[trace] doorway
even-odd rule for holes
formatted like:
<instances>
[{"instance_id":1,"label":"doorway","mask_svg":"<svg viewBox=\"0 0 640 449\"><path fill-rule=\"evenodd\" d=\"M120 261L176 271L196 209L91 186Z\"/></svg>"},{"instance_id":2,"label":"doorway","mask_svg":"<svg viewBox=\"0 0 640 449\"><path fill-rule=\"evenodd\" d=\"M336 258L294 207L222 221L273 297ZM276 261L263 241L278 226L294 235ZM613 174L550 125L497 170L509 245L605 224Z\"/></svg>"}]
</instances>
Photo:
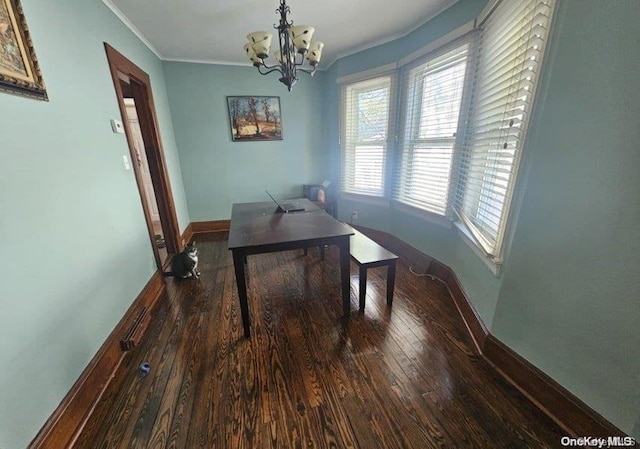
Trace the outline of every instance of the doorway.
<instances>
[{"instance_id":1,"label":"doorway","mask_svg":"<svg viewBox=\"0 0 640 449\"><path fill-rule=\"evenodd\" d=\"M181 250L181 244L174 203L160 138L149 76L143 71L105 42L105 48L127 139L132 163L153 250L158 268L162 271L169 264L171 256Z\"/></svg>"},{"instance_id":2,"label":"doorway","mask_svg":"<svg viewBox=\"0 0 640 449\"><path fill-rule=\"evenodd\" d=\"M153 230L154 244L158 250L163 266L168 256L168 252L166 246L165 232L162 226L153 181L151 177L149 165L135 102L134 97L129 97L125 94L124 100L126 111L126 119L132 134L133 143L132 154L132 163L137 165L140 170L143 183L143 187L149 208L149 212ZM122 79L120 84L127 84Z\"/></svg>"}]
</instances>

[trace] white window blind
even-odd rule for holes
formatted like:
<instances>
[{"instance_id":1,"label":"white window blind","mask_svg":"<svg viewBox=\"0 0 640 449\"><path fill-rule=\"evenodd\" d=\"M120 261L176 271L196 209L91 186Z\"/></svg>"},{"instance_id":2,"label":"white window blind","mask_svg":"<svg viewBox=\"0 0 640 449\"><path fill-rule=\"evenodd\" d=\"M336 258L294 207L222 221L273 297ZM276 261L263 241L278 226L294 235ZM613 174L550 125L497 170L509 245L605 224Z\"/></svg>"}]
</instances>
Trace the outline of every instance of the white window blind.
<instances>
[{"instance_id":1,"label":"white window blind","mask_svg":"<svg viewBox=\"0 0 640 449\"><path fill-rule=\"evenodd\" d=\"M404 128L401 147L401 158L395 178L394 199L409 205L441 215L446 215L448 211L450 185L453 155L460 115L467 62L470 46L467 41L457 44L446 52L424 58L406 69L404 77L403 98Z\"/></svg>"},{"instance_id":2,"label":"white window blind","mask_svg":"<svg viewBox=\"0 0 640 449\"><path fill-rule=\"evenodd\" d=\"M511 199L534 95L541 68L541 62L547 38L553 6L553 0L501 1L481 25L482 31L479 44L478 57L472 83L474 87L464 139L459 160L459 181L454 206L457 214L489 257L499 259Z\"/></svg>"},{"instance_id":3,"label":"white window blind","mask_svg":"<svg viewBox=\"0 0 640 449\"><path fill-rule=\"evenodd\" d=\"M391 96L393 76L389 75L342 86L342 112L341 143L343 159L342 170L342 190L346 192L376 196L384 196L385 172L388 145L389 121L391 114Z\"/></svg>"}]
</instances>

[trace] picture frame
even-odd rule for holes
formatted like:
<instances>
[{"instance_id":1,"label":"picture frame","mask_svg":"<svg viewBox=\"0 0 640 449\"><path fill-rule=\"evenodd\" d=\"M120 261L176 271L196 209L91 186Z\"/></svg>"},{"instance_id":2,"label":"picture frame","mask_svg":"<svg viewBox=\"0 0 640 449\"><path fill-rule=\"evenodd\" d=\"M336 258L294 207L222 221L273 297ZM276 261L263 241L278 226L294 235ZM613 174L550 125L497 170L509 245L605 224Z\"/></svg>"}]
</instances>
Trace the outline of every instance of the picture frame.
<instances>
[{"instance_id":1,"label":"picture frame","mask_svg":"<svg viewBox=\"0 0 640 449\"><path fill-rule=\"evenodd\" d=\"M237 142L262 141L267 141L282 140L282 121L280 103L280 97L276 96L226 96L228 109L232 141Z\"/></svg>"},{"instance_id":2,"label":"picture frame","mask_svg":"<svg viewBox=\"0 0 640 449\"><path fill-rule=\"evenodd\" d=\"M0 92L4 92L28 97L48 102L48 96L41 71L35 53L24 14L19 0L0 0Z\"/></svg>"}]
</instances>

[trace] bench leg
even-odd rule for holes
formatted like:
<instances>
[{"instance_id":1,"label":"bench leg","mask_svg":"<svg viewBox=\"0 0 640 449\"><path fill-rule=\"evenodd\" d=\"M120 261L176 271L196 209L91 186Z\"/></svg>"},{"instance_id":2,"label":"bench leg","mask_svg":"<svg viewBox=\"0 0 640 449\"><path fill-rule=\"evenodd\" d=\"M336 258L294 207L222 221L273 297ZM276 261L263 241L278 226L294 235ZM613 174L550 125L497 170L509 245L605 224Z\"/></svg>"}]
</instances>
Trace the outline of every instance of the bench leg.
<instances>
[{"instance_id":1,"label":"bench leg","mask_svg":"<svg viewBox=\"0 0 640 449\"><path fill-rule=\"evenodd\" d=\"M320 252L321 260L325 260L325 245L321 245L319 248Z\"/></svg>"},{"instance_id":2,"label":"bench leg","mask_svg":"<svg viewBox=\"0 0 640 449\"><path fill-rule=\"evenodd\" d=\"M304 256L307 256L308 254L308 248L304 248L303 250L304 252Z\"/></svg>"},{"instance_id":3,"label":"bench leg","mask_svg":"<svg viewBox=\"0 0 640 449\"><path fill-rule=\"evenodd\" d=\"M387 282L387 305L390 306L392 305L393 299L395 280L396 264L396 260L394 260L388 265Z\"/></svg>"},{"instance_id":4,"label":"bench leg","mask_svg":"<svg viewBox=\"0 0 640 449\"><path fill-rule=\"evenodd\" d=\"M366 293L367 277L367 268L361 265L359 269L359 308L360 312L364 312L365 306Z\"/></svg>"},{"instance_id":5,"label":"bench leg","mask_svg":"<svg viewBox=\"0 0 640 449\"><path fill-rule=\"evenodd\" d=\"M350 240L349 236L337 238L337 242L340 253L340 270L341 284L343 308L343 323L347 324L350 317Z\"/></svg>"}]
</instances>

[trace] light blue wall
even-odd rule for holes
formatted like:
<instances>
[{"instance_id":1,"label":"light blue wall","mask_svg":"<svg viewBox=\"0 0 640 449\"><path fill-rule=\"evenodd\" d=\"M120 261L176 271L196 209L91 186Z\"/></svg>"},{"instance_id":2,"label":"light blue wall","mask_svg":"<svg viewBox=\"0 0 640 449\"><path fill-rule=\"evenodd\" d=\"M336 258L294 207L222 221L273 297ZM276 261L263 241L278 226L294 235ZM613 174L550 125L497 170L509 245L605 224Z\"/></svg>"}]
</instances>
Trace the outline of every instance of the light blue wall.
<instances>
[{"instance_id":1,"label":"light blue wall","mask_svg":"<svg viewBox=\"0 0 640 449\"><path fill-rule=\"evenodd\" d=\"M543 89L532 123L517 194L507 256L501 276L496 279L454 232L382 206L353 201L340 201L340 216L348 220L352 210L357 210L360 224L387 231L453 267L485 323L495 336L548 374L627 433L639 438L640 406L640 304L638 300L640 288L640 185L637 174L640 169L640 128L637 123L640 112L639 72L640 4L635 0L613 2L562 0L555 25L547 68L541 81ZM326 75L326 144L331 150L330 165L332 179L339 180L340 170L338 77L391 63L474 18L486 2L461 1L405 38L338 60Z\"/></svg>"},{"instance_id":2,"label":"light blue wall","mask_svg":"<svg viewBox=\"0 0 640 449\"><path fill-rule=\"evenodd\" d=\"M119 115L102 43L107 41L150 74L181 230L191 221L228 218L232 202L265 199L261 192L266 187L283 196L299 196L301 183L339 178L339 92L335 78L393 62L476 17L486 1L463 0L405 38L342 59L314 80L302 79L291 94L273 78L268 82L251 68L161 62L136 39L99 0L70 0L66 2L22 0L51 99L46 103L1 94L0 199L0 366L0 448L24 448L44 423L154 271L155 266L133 173L122 168L122 155L129 153L123 136L110 133L109 120ZM454 232L383 206L345 201L339 205L343 219L357 209L360 224L388 231L454 268L491 332L624 430L640 439L639 292L640 240L640 194L637 180L640 100L637 88L639 3L635 1L563 0L554 35L552 64L543 80L547 92L533 122L521 184L511 251L501 278L495 278ZM280 142L231 143L226 95L280 95L283 114L284 140Z\"/></svg>"},{"instance_id":3,"label":"light blue wall","mask_svg":"<svg viewBox=\"0 0 640 449\"><path fill-rule=\"evenodd\" d=\"M555 55L548 79L545 103L532 126L536 133L535 140L527 149L530 158L528 179L509 262L506 266L492 330L495 335L625 431L630 432L640 417L640 180L640 143L639 39L640 2L633 0L608 2L594 1L562 1L554 37ZM636 425L635 436L640 438Z\"/></svg>"},{"instance_id":4,"label":"light blue wall","mask_svg":"<svg viewBox=\"0 0 640 449\"><path fill-rule=\"evenodd\" d=\"M192 221L229 219L232 204L236 202L267 201L265 189L283 198L302 196L302 184L321 182L327 173L326 151L322 144L322 74L318 74L312 79L303 73L290 93L275 74L260 76L254 67L229 66L165 62L164 67L168 95L178 143L185 191ZM280 97L284 140L263 142L232 142L226 95L264 95Z\"/></svg>"},{"instance_id":5,"label":"light blue wall","mask_svg":"<svg viewBox=\"0 0 640 449\"><path fill-rule=\"evenodd\" d=\"M487 326L491 326L499 291L501 280L491 275L485 265L460 239L454 229L447 229L386 206L378 206L355 201L341 201L338 208L340 217L348 221L352 210L358 211L358 224L390 232L410 244L453 268L461 281L474 306ZM395 62L476 18L483 8L487 0L462 0L405 37L338 60L328 70L325 79L325 101L324 107L326 147L330 149L330 176L335 184L339 184L340 176L339 114L340 108L340 88L336 81L339 77Z\"/></svg>"},{"instance_id":6,"label":"light blue wall","mask_svg":"<svg viewBox=\"0 0 640 449\"><path fill-rule=\"evenodd\" d=\"M69 0L65 1L21 0L50 96L48 103L0 93L0 243L0 448L9 449L25 448L54 410L156 269L133 171L124 171L122 156L129 153L124 136L111 133L109 119L120 117L103 45L107 41L150 74L181 229L189 222L160 61L130 33L100 0Z\"/></svg>"}]
</instances>

